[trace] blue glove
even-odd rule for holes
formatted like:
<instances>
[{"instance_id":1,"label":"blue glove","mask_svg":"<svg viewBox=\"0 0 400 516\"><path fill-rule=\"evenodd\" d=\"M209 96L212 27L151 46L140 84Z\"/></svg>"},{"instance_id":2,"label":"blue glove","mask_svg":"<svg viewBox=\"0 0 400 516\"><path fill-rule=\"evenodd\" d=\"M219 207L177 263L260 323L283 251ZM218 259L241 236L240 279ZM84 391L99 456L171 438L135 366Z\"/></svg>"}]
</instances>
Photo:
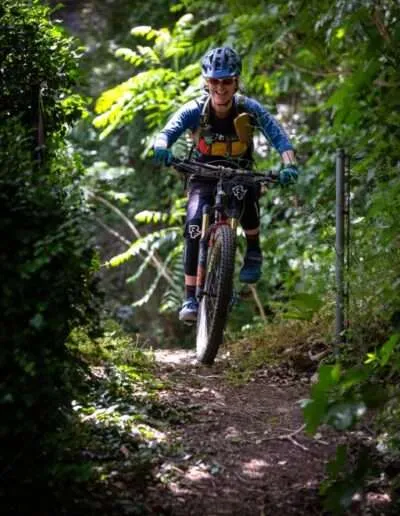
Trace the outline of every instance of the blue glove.
<instances>
[{"instance_id":1,"label":"blue glove","mask_svg":"<svg viewBox=\"0 0 400 516\"><path fill-rule=\"evenodd\" d=\"M171 165L172 158L173 156L171 150L165 147L161 147L155 146L154 149L154 159L156 163L163 164L167 166Z\"/></svg>"},{"instance_id":2,"label":"blue glove","mask_svg":"<svg viewBox=\"0 0 400 516\"><path fill-rule=\"evenodd\" d=\"M290 164L281 169L279 173L279 181L282 186L284 186L297 182L298 176L298 170L296 165L292 164Z\"/></svg>"}]
</instances>

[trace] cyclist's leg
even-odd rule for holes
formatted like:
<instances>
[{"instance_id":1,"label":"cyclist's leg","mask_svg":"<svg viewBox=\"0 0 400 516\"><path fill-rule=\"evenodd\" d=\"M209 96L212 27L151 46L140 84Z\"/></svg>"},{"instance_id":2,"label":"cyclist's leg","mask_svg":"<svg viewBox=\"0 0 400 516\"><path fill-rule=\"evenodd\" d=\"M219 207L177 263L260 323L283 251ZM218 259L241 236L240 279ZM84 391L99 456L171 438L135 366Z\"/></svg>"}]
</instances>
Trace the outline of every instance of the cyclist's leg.
<instances>
[{"instance_id":1,"label":"cyclist's leg","mask_svg":"<svg viewBox=\"0 0 400 516\"><path fill-rule=\"evenodd\" d=\"M184 274L185 272L185 299L180 314L180 320L195 320L197 315L197 302L195 298L197 265L199 248L199 243L201 232L202 210L204 205L213 203L213 187L206 183L194 183L189 190L185 229Z\"/></svg>"},{"instance_id":2,"label":"cyclist's leg","mask_svg":"<svg viewBox=\"0 0 400 516\"><path fill-rule=\"evenodd\" d=\"M259 205L259 187L248 191L245 197L242 215L240 221L246 236L246 245L247 247L243 265L239 277L240 281L247 283L255 283L261 276L262 258L262 254L260 246L260 228Z\"/></svg>"}]
</instances>

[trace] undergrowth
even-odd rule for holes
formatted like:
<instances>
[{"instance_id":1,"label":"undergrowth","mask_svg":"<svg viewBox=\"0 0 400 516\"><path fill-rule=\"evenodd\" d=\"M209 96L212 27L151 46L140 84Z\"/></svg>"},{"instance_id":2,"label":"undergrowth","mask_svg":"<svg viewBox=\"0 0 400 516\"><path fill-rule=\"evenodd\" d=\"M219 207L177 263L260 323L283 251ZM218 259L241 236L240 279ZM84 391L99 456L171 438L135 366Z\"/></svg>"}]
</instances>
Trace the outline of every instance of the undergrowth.
<instances>
[{"instance_id":1,"label":"undergrowth","mask_svg":"<svg viewBox=\"0 0 400 516\"><path fill-rule=\"evenodd\" d=\"M63 437L65 452L63 460L54 467L53 478L58 479L51 484L52 495L45 498L44 505L39 508L41 514L51 514L56 505L58 514L92 514L98 509L104 514L146 514L143 500L146 484L152 480L152 469L165 453L180 453L175 444L167 441L166 428L172 424L179 424L191 417L184 409L177 410L158 398L158 391L169 386L156 377L154 355L150 352L141 350L138 346L138 338L127 334L114 321L106 321L102 338L91 339L83 328L75 330L70 337L69 345L87 364L87 391L73 402L73 413L68 430ZM19 501L11 508L19 514L29 514L29 508L24 501Z\"/></svg>"},{"instance_id":2,"label":"undergrowth","mask_svg":"<svg viewBox=\"0 0 400 516\"><path fill-rule=\"evenodd\" d=\"M286 364L298 371L314 370L318 364L317 358L328 355L332 350L333 334L333 317L324 309L313 315L310 320L300 320L286 319L281 316L274 319L274 321L262 326L252 329L233 341L228 343L227 351L230 358L226 372L226 376L229 381L235 384L249 381L255 371L266 366Z\"/></svg>"}]
</instances>

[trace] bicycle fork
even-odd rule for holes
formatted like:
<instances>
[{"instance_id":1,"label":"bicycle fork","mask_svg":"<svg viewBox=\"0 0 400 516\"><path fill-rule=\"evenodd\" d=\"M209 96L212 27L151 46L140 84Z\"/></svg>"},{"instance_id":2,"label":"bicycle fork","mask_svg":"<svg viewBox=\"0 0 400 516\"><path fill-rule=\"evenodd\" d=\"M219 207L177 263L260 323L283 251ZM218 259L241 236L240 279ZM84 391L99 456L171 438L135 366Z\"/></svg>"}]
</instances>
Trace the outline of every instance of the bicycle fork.
<instances>
[{"instance_id":1,"label":"bicycle fork","mask_svg":"<svg viewBox=\"0 0 400 516\"><path fill-rule=\"evenodd\" d=\"M199 244L199 250L197 271L196 288L196 297L199 302L202 298L204 293L204 289L206 272L208 249L208 244L209 238L208 231L210 219L210 206L207 205L203 207L202 214L202 223L201 234Z\"/></svg>"},{"instance_id":2,"label":"bicycle fork","mask_svg":"<svg viewBox=\"0 0 400 516\"><path fill-rule=\"evenodd\" d=\"M210 233L209 229L210 225L210 207L207 205L203 207L201 237L200 235L199 248L198 261L196 277L196 297L199 302L205 293L204 289L206 276L208 249L210 245ZM235 216L227 220L228 224L232 231L236 232L238 221Z\"/></svg>"}]
</instances>

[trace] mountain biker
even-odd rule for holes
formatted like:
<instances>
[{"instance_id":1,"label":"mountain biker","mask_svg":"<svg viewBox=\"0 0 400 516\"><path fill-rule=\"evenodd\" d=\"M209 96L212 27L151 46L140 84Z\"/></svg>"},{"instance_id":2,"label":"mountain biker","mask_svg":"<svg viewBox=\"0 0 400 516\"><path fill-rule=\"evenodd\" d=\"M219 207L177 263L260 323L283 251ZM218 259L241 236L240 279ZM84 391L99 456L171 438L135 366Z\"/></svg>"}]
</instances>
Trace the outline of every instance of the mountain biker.
<instances>
[{"instance_id":1,"label":"mountain biker","mask_svg":"<svg viewBox=\"0 0 400 516\"><path fill-rule=\"evenodd\" d=\"M206 94L200 98L186 103L174 114L156 137L154 145L154 155L156 162L170 166L172 158L170 147L186 130L191 130L193 145L190 156L199 161L210 163L229 160L229 166L241 166L248 169L252 164L253 143L252 130L257 127L281 155L282 165L278 179L283 186L297 181L298 173L294 151L287 135L275 118L256 100L242 95L238 93L238 84L241 71L241 58L232 48L226 46L212 49L205 54L201 62ZM184 270L185 274L185 299L179 314L179 320L187 322L195 321L197 317L198 305L195 295L197 261L201 228L202 207L206 204L212 204L215 182L194 180L189 184L185 234ZM239 275L240 281L246 283L256 283L261 276L262 256L259 239L260 225L259 216L258 191L245 196L243 212L240 222L245 233L247 246L244 262Z\"/></svg>"}]
</instances>

